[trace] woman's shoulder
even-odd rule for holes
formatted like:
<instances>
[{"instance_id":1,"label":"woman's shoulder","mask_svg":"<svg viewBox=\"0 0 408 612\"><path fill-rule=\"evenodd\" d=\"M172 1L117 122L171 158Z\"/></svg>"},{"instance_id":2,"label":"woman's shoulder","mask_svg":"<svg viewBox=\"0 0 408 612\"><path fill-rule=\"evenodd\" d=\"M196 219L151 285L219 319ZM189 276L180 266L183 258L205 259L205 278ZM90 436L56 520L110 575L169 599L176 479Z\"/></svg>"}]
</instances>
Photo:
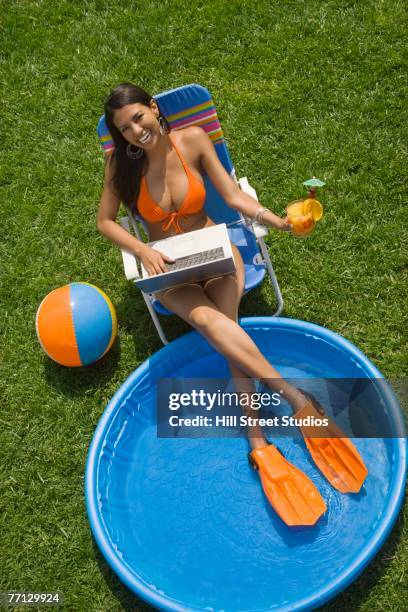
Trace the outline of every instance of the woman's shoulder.
<instances>
[{"instance_id":1,"label":"woman's shoulder","mask_svg":"<svg viewBox=\"0 0 408 612\"><path fill-rule=\"evenodd\" d=\"M175 130L171 132L173 138L176 140L176 144L180 143L186 145L195 144L208 138L205 131L201 127L197 126L190 126L179 130Z\"/></svg>"},{"instance_id":2,"label":"woman's shoulder","mask_svg":"<svg viewBox=\"0 0 408 612\"><path fill-rule=\"evenodd\" d=\"M180 130L176 130L172 132L172 138L174 139L176 146L180 147L185 152L190 153L191 157L201 156L204 152L208 137L205 131L198 126L191 126Z\"/></svg>"}]
</instances>

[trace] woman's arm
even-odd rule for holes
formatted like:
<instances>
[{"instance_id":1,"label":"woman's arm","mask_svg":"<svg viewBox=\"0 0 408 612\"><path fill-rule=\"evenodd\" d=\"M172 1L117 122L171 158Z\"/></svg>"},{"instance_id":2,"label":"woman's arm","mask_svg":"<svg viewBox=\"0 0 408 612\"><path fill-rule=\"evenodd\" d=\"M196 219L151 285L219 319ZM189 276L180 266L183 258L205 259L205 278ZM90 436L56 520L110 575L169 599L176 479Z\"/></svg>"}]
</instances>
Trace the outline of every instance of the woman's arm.
<instances>
[{"instance_id":1,"label":"woman's arm","mask_svg":"<svg viewBox=\"0 0 408 612\"><path fill-rule=\"evenodd\" d=\"M139 258L150 275L157 274L168 271L165 262L172 262L172 259L157 250L153 249L132 235L116 222L117 215L120 204L120 199L113 187L112 182L113 171L112 160L109 156L106 161L104 185L97 217L97 227L100 233L123 249L133 254Z\"/></svg>"},{"instance_id":2,"label":"woman's arm","mask_svg":"<svg viewBox=\"0 0 408 612\"><path fill-rule=\"evenodd\" d=\"M97 217L97 227L100 233L123 249L139 257L145 244L133 236L118 224L116 220L120 204L120 199L113 187L112 182L113 169L111 156L106 161L104 183L100 204Z\"/></svg>"},{"instance_id":3,"label":"woman's arm","mask_svg":"<svg viewBox=\"0 0 408 612\"><path fill-rule=\"evenodd\" d=\"M247 217L254 219L262 207L256 200L241 190L229 174L225 170L218 157L211 141L205 132L200 127L193 127L188 130L188 137L186 129L186 144L199 149L202 165L217 190L229 206L237 210ZM291 227L287 220L281 218L268 210L262 216L262 223L283 230L290 230Z\"/></svg>"}]
</instances>

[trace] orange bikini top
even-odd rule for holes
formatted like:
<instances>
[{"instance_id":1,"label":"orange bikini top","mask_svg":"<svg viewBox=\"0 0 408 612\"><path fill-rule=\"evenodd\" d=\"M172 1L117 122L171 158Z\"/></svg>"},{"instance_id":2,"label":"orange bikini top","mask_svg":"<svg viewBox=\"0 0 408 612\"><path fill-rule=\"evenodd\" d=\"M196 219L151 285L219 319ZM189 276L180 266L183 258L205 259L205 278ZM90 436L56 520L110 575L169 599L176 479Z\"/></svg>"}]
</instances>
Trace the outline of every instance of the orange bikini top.
<instances>
[{"instance_id":1,"label":"orange bikini top","mask_svg":"<svg viewBox=\"0 0 408 612\"><path fill-rule=\"evenodd\" d=\"M142 176L139 195L137 203L137 209L139 214L148 221L155 223L160 221L164 221L162 227L163 231L167 231L172 225L178 234L183 232L178 221L182 218L186 218L190 215L198 213L203 208L206 195L206 191L204 186L201 182L191 171L177 147L172 140L172 144L181 162L188 179L188 187L186 195L179 209L173 212L166 212L151 198L147 185L146 176Z\"/></svg>"}]
</instances>

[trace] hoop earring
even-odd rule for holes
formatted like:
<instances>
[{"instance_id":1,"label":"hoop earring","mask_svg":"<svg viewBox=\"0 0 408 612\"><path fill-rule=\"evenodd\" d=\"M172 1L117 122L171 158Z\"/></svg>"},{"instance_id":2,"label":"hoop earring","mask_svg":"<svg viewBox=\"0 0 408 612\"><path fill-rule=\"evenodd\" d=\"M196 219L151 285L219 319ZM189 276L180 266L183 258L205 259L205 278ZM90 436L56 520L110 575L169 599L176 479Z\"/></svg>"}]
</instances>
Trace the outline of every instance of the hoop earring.
<instances>
[{"instance_id":1,"label":"hoop earring","mask_svg":"<svg viewBox=\"0 0 408 612\"><path fill-rule=\"evenodd\" d=\"M136 151L132 150L132 146L134 146L130 143L129 143L126 148L126 152L127 156L131 159L139 159L142 157L143 153L143 149L139 147L136 147Z\"/></svg>"},{"instance_id":2,"label":"hoop earring","mask_svg":"<svg viewBox=\"0 0 408 612\"><path fill-rule=\"evenodd\" d=\"M160 134L163 135L167 133L167 128L163 117L161 116L158 117L159 128Z\"/></svg>"}]
</instances>

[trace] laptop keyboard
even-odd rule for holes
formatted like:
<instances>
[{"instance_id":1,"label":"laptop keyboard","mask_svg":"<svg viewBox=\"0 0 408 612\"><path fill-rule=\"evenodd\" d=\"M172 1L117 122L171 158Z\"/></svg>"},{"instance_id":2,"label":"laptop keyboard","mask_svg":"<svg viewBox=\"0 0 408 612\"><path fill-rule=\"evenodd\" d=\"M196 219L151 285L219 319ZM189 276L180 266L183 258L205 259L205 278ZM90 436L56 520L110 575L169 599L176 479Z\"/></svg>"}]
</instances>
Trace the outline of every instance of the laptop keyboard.
<instances>
[{"instance_id":1,"label":"laptop keyboard","mask_svg":"<svg viewBox=\"0 0 408 612\"><path fill-rule=\"evenodd\" d=\"M182 269L189 268L197 266L201 264L207 263L224 257L224 252L222 247L219 247L191 255L186 256L176 259L174 263L166 262L166 266L168 269L168 271L174 271Z\"/></svg>"}]
</instances>

